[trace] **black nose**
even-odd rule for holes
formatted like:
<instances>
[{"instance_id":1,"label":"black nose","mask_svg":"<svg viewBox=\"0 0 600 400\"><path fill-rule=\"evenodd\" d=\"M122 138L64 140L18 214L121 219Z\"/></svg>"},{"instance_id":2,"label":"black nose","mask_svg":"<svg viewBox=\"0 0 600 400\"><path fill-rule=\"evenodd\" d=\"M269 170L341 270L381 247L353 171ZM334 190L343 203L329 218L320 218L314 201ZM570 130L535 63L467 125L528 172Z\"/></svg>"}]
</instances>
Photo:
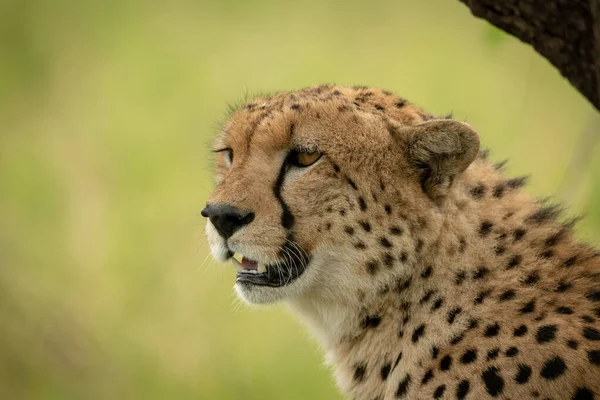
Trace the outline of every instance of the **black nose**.
<instances>
[{"instance_id":1,"label":"black nose","mask_svg":"<svg viewBox=\"0 0 600 400\"><path fill-rule=\"evenodd\" d=\"M201 215L209 218L211 222L215 227L219 234L225 239L227 239L235 233L239 229L253 221L256 215L252 212L243 212L233 206L225 204L207 204L205 208L201 211Z\"/></svg>"}]
</instances>

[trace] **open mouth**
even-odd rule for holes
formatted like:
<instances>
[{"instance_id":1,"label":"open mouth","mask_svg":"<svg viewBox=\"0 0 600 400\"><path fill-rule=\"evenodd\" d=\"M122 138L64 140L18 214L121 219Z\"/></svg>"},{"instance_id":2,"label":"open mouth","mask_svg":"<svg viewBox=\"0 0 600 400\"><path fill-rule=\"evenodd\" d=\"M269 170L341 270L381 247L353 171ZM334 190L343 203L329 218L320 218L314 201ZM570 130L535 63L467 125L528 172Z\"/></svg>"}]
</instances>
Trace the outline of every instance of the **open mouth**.
<instances>
[{"instance_id":1,"label":"open mouth","mask_svg":"<svg viewBox=\"0 0 600 400\"><path fill-rule=\"evenodd\" d=\"M271 264L267 264L255 261L242 256L240 260L236 259L237 256L232 256L231 260L237 270L236 283L248 284L261 286L278 287L286 286L294 281L303 274L309 263L309 259L308 255L297 251L293 253L289 252L281 252L285 255L282 260Z\"/></svg>"}]
</instances>

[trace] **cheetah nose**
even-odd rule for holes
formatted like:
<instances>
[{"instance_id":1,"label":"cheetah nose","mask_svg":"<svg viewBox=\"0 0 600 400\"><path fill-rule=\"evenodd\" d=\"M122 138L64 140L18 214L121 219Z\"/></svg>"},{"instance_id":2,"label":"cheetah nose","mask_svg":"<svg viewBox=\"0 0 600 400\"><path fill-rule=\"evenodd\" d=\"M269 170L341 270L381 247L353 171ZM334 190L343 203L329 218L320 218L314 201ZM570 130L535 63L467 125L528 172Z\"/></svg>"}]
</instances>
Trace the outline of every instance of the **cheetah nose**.
<instances>
[{"instance_id":1,"label":"cheetah nose","mask_svg":"<svg viewBox=\"0 0 600 400\"><path fill-rule=\"evenodd\" d=\"M229 238L237 231L244 226L249 224L254 220L255 216L254 212L244 212L235 207L228 204L211 204L207 203L206 207L201 211L201 215L208 218L214 226L219 234L225 239Z\"/></svg>"}]
</instances>

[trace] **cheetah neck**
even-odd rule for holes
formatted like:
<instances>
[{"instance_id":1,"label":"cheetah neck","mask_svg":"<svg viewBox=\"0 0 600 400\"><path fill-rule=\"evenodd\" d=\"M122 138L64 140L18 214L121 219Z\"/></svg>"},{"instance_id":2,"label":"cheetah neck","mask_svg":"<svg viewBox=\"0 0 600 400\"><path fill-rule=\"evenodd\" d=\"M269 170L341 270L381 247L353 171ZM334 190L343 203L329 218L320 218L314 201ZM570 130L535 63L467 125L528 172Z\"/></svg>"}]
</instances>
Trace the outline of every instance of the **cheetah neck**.
<instances>
[{"instance_id":1,"label":"cheetah neck","mask_svg":"<svg viewBox=\"0 0 600 400\"><path fill-rule=\"evenodd\" d=\"M359 390L368 390L368 385L356 386L356 380L362 380L362 366L374 363L385 366L395 364L402 356L405 361L399 368L408 368L431 358L430 353L462 341L469 332L478 328L483 315L496 313L499 321L506 317L497 305L514 300L516 292L509 282L520 281L526 286L527 296L536 291L554 292L562 290L561 274L544 279L543 287L538 285L539 271L534 268L542 264L570 263L575 259L591 259L597 254L593 249L576 244L566 226L556 222L556 209L544 206L520 189L523 180L511 180L491 164L479 159L456 184L440 212L416 215L413 222L425 218L427 224L404 222L412 242L400 241L398 246L409 246L409 260L381 279L371 282L369 287L355 283L343 285L340 290L317 290L290 303L291 307L308 325L327 351L327 361L334 366L340 388L361 398ZM352 263L352 256L344 253L334 262ZM421 251L416 244L420 241L424 242ZM518 305L527 309L528 304Z\"/></svg>"}]
</instances>

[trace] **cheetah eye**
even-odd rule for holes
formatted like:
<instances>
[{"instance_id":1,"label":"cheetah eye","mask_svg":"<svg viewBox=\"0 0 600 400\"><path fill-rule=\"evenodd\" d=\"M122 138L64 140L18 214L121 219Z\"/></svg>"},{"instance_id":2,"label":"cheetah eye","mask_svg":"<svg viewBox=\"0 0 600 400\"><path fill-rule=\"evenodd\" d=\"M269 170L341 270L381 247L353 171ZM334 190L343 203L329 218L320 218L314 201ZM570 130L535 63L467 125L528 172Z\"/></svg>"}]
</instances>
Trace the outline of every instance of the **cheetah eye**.
<instances>
[{"instance_id":1,"label":"cheetah eye","mask_svg":"<svg viewBox=\"0 0 600 400\"><path fill-rule=\"evenodd\" d=\"M231 166L231 165L233 161L233 150L230 148L224 148L222 149L214 150L215 153L224 153L225 160L227 167Z\"/></svg>"},{"instance_id":2,"label":"cheetah eye","mask_svg":"<svg viewBox=\"0 0 600 400\"><path fill-rule=\"evenodd\" d=\"M302 168L307 167L315 163L321 156L323 154L317 151L310 152L294 151L290 156L289 160L291 165Z\"/></svg>"}]
</instances>

